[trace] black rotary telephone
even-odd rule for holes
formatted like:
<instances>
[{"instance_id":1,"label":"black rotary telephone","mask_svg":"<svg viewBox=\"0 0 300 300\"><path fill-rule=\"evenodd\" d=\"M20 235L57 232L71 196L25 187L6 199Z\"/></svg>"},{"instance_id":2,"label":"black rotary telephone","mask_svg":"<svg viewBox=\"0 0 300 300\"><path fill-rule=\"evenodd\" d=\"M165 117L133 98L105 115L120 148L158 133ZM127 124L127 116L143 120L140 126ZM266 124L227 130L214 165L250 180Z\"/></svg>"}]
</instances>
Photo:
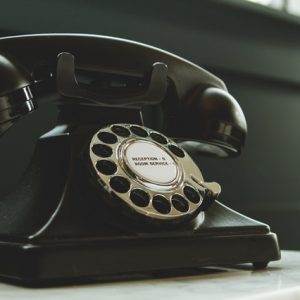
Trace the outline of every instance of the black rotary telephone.
<instances>
[{"instance_id":1,"label":"black rotary telephone","mask_svg":"<svg viewBox=\"0 0 300 300\"><path fill-rule=\"evenodd\" d=\"M179 57L159 49L131 41L101 36L85 35L45 34L0 38L0 136L21 118L35 110L47 100L57 103L59 114L56 127L39 138L32 160L18 186L0 201L0 276L24 283L40 283L90 277L103 278L125 274L159 272L163 270L182 269L224 264L253 263L255 267L265 267L269 261L280 259L276 235L271 233L268 226L239 214L215 200L222 190L218 183L205 181L201 172L189 154L222 157L239 156L244 145L247 129L245 117L238 103L229 93L221 80L205 70Z\"/></svg>"}]
</instances>

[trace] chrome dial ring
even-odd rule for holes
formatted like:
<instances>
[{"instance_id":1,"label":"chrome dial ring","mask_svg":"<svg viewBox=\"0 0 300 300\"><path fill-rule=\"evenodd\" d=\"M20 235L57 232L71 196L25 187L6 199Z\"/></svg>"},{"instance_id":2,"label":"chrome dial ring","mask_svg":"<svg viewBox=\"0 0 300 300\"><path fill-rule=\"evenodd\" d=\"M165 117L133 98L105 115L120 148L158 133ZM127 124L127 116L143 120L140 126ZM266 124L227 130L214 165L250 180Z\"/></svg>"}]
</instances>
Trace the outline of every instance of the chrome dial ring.
<instances>
[{"instance_id":1,"label":"chrome dial ring","mask_svg":"<svg viewBox=\"0 0 300 300\"><path fill-rule=\"evenodd\" d=\"M145 127L131 124L113 124L99 130L92 138L89 148L89 155L97 181L108 193L116 196L130 209L142 216L158 220L175 220L179 222L198 213L207 189L200 183L204 183L201 171L188 154L172 140L160 133ZM111 197L105 197L110 203Z\"/></svg>"}]
</instances>

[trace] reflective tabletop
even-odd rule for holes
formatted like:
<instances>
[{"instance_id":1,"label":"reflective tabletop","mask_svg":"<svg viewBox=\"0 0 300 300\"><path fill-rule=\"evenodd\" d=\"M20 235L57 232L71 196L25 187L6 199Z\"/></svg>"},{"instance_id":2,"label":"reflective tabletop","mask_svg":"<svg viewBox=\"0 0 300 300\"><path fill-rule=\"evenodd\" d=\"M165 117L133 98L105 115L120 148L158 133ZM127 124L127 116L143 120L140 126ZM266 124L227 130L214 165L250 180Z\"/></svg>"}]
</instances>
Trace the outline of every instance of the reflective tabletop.
<instances>
[{"instance_id":1,"label":"reflective tabletop","mask_svg":"<svg viewBox=\"0 0 300 300\"><path fill-rule=\"evenodd\" d=\"M300 299L300 251L282 251L282 259L277 262L271 262L266 270L253 270L251 265L243 265L232 267L213 267L197 270L190 270L183 275L176 272L156 275L154 279L144 278L120 279L113 281L96 281L83 284L71 285L56 287L49 287L37 288L21 287L6 283L0 283L0 299L70 299L74 300L81 299L103 299L107 300L114 299L147 300L170 299L242 299Z\"/></svg>"}]
</instances>

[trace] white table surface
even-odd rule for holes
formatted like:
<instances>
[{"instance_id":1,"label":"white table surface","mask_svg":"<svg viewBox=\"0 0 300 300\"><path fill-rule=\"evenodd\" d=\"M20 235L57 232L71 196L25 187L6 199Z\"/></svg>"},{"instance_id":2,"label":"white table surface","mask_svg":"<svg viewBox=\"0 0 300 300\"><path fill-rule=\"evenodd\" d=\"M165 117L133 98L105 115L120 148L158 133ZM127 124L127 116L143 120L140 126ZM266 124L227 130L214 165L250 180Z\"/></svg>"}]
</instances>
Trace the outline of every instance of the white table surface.
<instances>
[{"instance_id":1,"label":"white table surface","mask_svg":"<svg viewBox=\"0 0 300 300\"><path fill-rule=\"evenodd\" d=\"M179 299L189 300L190 299L216 299L220 300L231 299L300 299L300 251L282 251L282 257L281 261L270 263L269 267L265 270L253 271L250 266L243 266L235 268L212 268L200 271L197 275L166 278L125 281L75 285L62 287L32 288L19 287L4 283L0 283L0 299L69 299L73 300L82 299L90 300L97 299L103 299L107 300L114 299L147 300L170 299L174 300Z\"/></svg>"}]
</instances>

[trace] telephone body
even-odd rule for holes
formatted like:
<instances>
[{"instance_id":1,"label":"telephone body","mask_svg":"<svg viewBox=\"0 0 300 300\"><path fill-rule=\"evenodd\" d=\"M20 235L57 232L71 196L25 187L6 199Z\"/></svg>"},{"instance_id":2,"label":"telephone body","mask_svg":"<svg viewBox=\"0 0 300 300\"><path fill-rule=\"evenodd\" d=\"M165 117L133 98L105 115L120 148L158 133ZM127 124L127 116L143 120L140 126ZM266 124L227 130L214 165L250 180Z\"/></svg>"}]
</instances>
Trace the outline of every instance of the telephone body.
<instances>
[{"instance_id":1,"label":"telephone body","mask_svg":"<svg viewBox=\"0 0 300 300\"><path fill-rule=\"evenodd\" d=\"M39 138L34 154L21 182L15 189L0 201L0 276L18 282L36 284L94 277L104 278L121 274L148 273L223 264L253 263L255 267L265 267L268 262L279 259L280 255L277 239L268 226L238 213L216 201L222 189L218 183L205 181L200 169L189 155L210 155L218 157L234 157L240 155L245 142L247 126L243 112L237 101L229 94L224 83L214 75L190 62L165 51L136 42L104 36L68 34L40 34L0 38L0 135L4 134L22 117L36 110L45 101L55 101L59 109L57 126Z\"/></svg>"}]
</instances>

